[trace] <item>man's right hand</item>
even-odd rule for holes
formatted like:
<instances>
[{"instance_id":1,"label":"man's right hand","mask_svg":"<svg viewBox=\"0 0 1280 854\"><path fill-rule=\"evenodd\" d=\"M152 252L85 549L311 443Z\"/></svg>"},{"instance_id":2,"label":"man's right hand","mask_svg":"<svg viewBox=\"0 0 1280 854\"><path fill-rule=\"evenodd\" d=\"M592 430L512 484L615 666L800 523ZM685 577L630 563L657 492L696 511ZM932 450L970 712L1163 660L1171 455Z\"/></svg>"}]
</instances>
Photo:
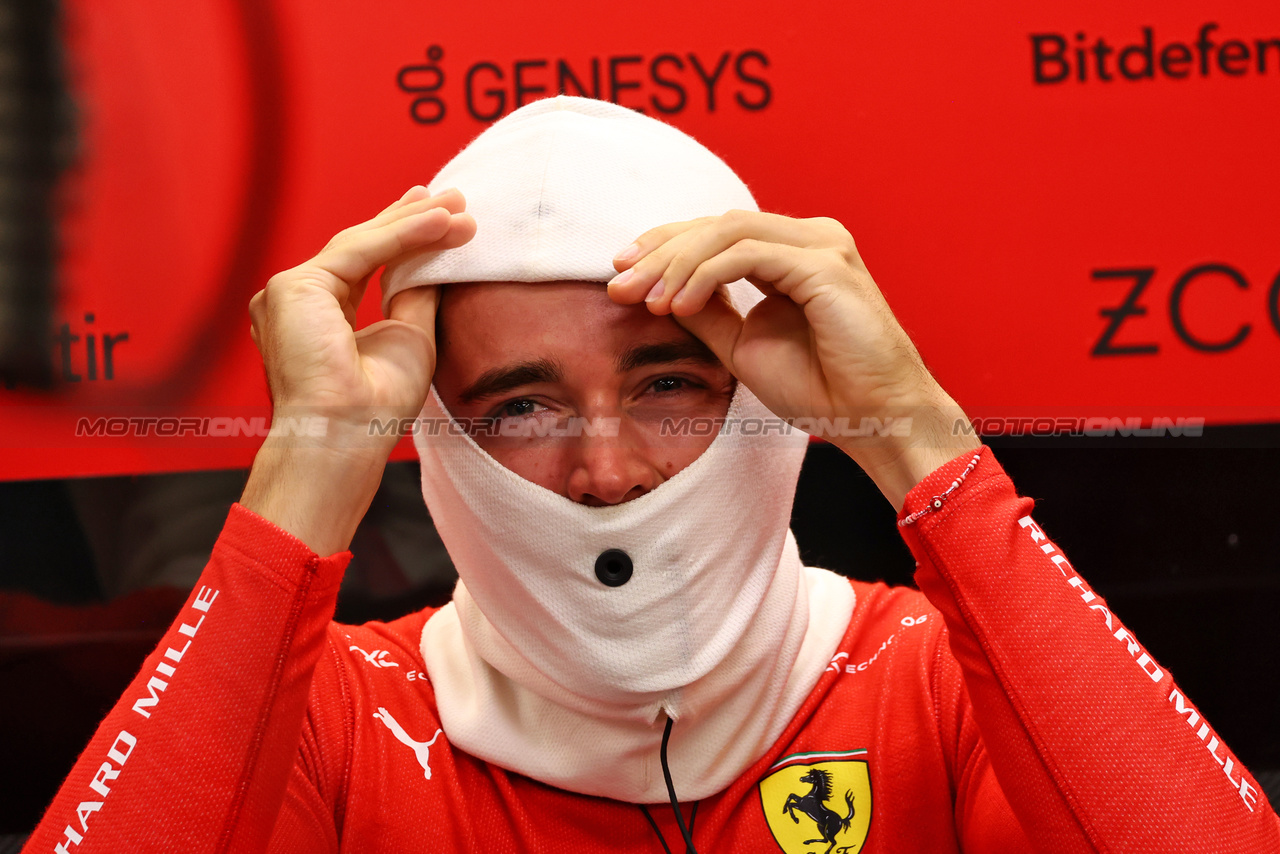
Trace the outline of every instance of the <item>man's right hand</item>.
<instances>
[{"instance_id":1,"label":"man's right hand","mask_svg":"<svg viewBox=\"0 0 1280 854\"><path fill-rule=\"evenodd\" d=\"M261 446L240 503L292 533L321 555L345 550L377 487L385 462L399 437L397 431L370 431L371 419L415 418L426 399L435 365L434 321L439 297L438 288L412 288L395 295L389 307L391 317L356 330L356 311L371 277L380 267L409 252L458 247L471 239L476 227L460 192L452 189L432 198L420 185L371 220L341 231L310 261L274 276L250 301L251 334L263 358L276 424L285 419L328 419L324 436L271 435Z\"/></svg>"}]
</instances>

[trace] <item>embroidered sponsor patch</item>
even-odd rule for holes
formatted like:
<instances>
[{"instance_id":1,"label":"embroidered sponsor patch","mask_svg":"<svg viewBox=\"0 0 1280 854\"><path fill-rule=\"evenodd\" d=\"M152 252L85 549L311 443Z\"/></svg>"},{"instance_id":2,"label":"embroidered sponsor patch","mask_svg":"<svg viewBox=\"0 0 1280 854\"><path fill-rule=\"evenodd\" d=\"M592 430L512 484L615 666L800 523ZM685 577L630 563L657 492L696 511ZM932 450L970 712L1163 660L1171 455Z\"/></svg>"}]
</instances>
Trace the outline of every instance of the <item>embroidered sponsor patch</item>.
<instances>
[{"instance_id":1,"label":"embroidered sponsor patch","mask_svg":"<svg viewBox=\"0 0 1280 854\"><path fill-rule=\"evenodd\" d=\"M779 760L759 784L762 807L771 833L785 854L856 854L863 848L869 831L872 811L872 798L866 749L864 749L844 752L814 752L794 754Z\"/></svg>"}]
</instances>

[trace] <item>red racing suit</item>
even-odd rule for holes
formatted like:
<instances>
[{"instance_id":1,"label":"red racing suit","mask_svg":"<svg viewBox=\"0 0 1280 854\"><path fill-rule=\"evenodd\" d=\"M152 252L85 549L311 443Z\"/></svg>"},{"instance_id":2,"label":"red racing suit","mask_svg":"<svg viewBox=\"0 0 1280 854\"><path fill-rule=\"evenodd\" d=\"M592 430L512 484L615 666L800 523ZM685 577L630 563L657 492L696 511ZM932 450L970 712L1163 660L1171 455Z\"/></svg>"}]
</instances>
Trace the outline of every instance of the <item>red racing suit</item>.
<instances>
[{"instance_id":1,"label":"red racing suit","mask_svg":"<svg viewBox=\"0 0 1280 854\"><path fill-rule=\"evenodd\" d=\"M920 592L852 581L857 600L850 625L830 666L777 743L722 793L682 808L699 852L828 852L1280 852L1280 822L1256 783L1187 698L1031 519L1032 500L1021 497L985 447L976 468L935 510L933 501L964 471L969 455L943 466L910 491L902 515L931 509L902 532L917 561ZM348 552L322 558L279 528L236 504L187 606L83 752L24 852L161 852L658 851L681 844L672 807L630 804L569 793L495 767L452 748L440 725L418 645L428 612L354 628L330 622Z\"/></svg>"}]
</instances>

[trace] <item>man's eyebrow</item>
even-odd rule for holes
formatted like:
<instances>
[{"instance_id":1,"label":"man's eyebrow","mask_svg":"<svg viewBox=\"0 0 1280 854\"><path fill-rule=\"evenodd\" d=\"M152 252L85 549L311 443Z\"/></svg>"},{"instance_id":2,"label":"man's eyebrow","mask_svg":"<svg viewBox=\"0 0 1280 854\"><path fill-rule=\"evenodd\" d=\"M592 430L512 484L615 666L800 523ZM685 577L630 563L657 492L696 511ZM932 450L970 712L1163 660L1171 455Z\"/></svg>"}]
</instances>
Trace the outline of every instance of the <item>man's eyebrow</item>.
<instances>
[{"instance_id":1,"label":"man's eyebrow","mask_svg":"<svg viewBox=\"0 0 1280 854\"><path fill-rule=\"evenodd\" d=\"M692 361L717 366L722 364L707 346L697 339L656 343L638 344L630 346L618 356L615 363L618 373L624 373L645 366L683 361Z\"/></svg>"},{"instance_id":2,"label":"man's eyebrow","mask_svg":"<svg viewBox=\"0 0 1280 854\"><path fill-rule=\"evenodd\" d=\"M559 364L551 360L539 359L505 366L488 370L461 392L459 396L460 400L467 403L501 394L524 385L538 383L554 383L562 381L563 371Z\"/></svg>"}]
</instances>

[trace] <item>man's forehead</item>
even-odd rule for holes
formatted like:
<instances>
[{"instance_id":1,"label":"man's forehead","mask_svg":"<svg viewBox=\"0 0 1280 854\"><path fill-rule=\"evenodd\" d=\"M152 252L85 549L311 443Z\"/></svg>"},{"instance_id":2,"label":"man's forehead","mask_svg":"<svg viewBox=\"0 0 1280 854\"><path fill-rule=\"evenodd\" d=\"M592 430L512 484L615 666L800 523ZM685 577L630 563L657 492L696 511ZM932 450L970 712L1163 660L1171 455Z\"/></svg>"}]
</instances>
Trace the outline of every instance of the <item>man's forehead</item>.
<instances>
[{"instance_id":1,"label":"man's forehead","mask_svg":"<svg viewBox=\"0 0 1280 854\"><path fill-rule=\"evenodd\" d=\"M463 358L470 374L519 362L573 360L575 353L591 355L597 362L606 358L613 371L624 372L648 365L681 361L720 365L710 350L669 316L655 316L642 305L622 306L611 301L601 282L552 282L544 283L488 282L445 285L440 310L441 358Z\"/></svg>"},{"instance_id":2,"label":"man's forehead","mask_svg":"<svg viewBox=\"0 0 1280 854\"><path fill-rule=\"evenodd\" d=\"M559 280L536 282L508 281L491 281L457 282L439 286L442 290L442 302L466 302L511 299L532 302L551 302L576 297L587 298L593 292L604 294L605 282Z\"/></svg>"},{"instance_id":3,"label":"man's forehead","mask_svg":"<svg viewBox=\"0 0 1280 854\"><path fill-rule=\"evenodd\" d=\"M609 298L603 282L558 281L554 282L485 282L444 285L440 307L441 333L457 338L462 335L530 344L540 341L569 345L576 341L596 341L607 336L619 348L636 341L694 339L670 317L655 316L642 305L619 305Z\"/></svg>"}]
</instances>

